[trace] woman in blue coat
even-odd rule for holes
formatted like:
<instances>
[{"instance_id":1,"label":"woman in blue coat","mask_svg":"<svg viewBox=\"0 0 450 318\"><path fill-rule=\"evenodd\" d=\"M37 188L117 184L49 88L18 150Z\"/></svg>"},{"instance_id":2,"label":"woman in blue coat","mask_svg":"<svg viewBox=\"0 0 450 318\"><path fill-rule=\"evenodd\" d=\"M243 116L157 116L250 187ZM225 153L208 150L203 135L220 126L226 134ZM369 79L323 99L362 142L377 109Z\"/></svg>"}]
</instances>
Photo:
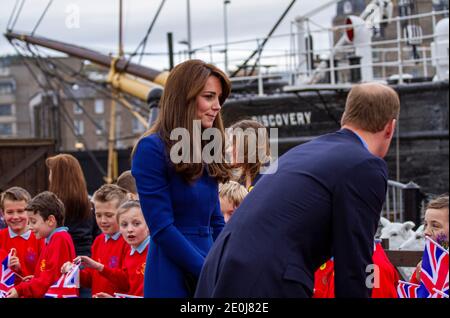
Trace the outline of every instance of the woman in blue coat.
<instances>
[{"instance_id":1,"label":"woman in blue coat","mask_svg":"<svg viewBox=\"0 0 450 318\"><path fill-rule=\"evenodd\" d=\"M221 214L218 193L218 182L227 182L230 177L230 171L225 162L225 135L220 110L230 91L230 83L226 75L216 67L198 60L189 60L175 67L169 75L160 104L160 111L158 119L148 132L138 141L134 150L132 164L132 174L135 179L143 212L151 233L151 240L147 260L144 279L144 297L188 297L193 296L197 279L199 275L205 258L214 241L224 226L224 220ZM205 145L212 142L202 140L202 132L209 128L215 128L215 146L214 161L206 164L204 156L198 157ZM179 142L179 136L187 137Z\"/></svg>"}]
</instances>

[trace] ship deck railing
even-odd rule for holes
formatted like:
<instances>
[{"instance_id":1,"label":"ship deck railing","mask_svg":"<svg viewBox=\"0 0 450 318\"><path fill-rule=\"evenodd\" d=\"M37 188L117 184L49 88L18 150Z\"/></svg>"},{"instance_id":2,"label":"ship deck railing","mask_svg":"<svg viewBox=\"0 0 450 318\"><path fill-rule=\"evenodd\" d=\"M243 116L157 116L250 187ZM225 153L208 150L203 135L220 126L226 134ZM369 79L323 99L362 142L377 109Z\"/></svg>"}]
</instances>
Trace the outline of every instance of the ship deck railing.
<instances>
[{"instance_id":1,"label":"ship deck railing","mask_svg":"<svg viewBox=\"0 0 450 318\"><path fill-rule=\"evenodd\" d=\"M288 80L287 91L293 91L296 86L301 86L301 90L310 85L325 84L345 86L352 83L349 74L354 69L370 67L374 70L374 81L387 81L395 77L399 84L407 83L411 76L425 78L430 78L435 74L434 65L443 60L448 61L448 51L446 56L431 56L431 42L435 40L435 30L438 19L448 17L450 10L442 10L379 21L379 24L388 23L394 26L395 32L392 39L382 40L374 38L372 42L366 45L372 47L373 63L367 64L349 65L345 57L355 51L355 46L346 44L335 47L336 43L343 43L335 39L336 35L344 32L350 26L344 25L329 27L323 27L308 18L305 36L317 36L322 40L321 47L310 49L306 48L305 52L298 52L299 33L294 30L295 24L291 23L291 32L272 36L264 49L255 56L253 61L240 74L237 80L260 81L260 85L258 91L259 95L264 95L264 81L280 75ZM208 45L197 48L192 51L195 57L201 58L217 65L225 64L225 54L229 65L241 65L251 51L257 48L264 38L253 39L228 42L226 46L222 43ZM402 25L406 20L415 25L431 24L431 34L423 34L421 30L417 36L406 36ZM326 67L312 69L311 55L316 61L318 56L325 56L321 61L329 63ZM413 50L418 52L417 56L411 58ZM324 83L324 75L328 76L328 81ZM340 57L338 66L334 61ZM319 80L313 78L319 74ZM358 48L365 48L361 44ZM250 68L251 74L247 73ZM269 43L273 43L272 48Z\"/></svg>"},{"instance_id":2,"label":"ship deck railing","mask_svg":"<svg viewBox=\"0 0 450 318\"><path fill-rule=\"evenodd\" d=\"M417 227L421 224L424 216L425 206L429 196L424 194L419 186L413 182L406 184L389 179L385 202L381 214L381 216L393 222L400 222L413 221Z\"/></svg>"}]
</instances>

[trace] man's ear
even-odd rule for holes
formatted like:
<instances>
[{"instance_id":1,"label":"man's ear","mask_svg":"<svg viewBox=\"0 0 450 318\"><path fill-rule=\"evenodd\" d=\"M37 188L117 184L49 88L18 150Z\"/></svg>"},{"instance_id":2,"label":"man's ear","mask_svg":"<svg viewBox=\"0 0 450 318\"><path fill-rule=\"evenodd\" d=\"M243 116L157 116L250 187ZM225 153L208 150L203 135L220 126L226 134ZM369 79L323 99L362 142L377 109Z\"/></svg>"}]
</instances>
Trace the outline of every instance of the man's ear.
<instances>
[{"instance_id":1,"label":"man's ear","mask_svg":"<svg viewBox=\"0 0 450 318\"><path fill-rule=\"evenodd\" d=\"M393 134L395 133L395 129L397 124L397 119L392 119L386 124L385 129L385 137L388 139L392 138Z\"/></svg>"}]
</instances>

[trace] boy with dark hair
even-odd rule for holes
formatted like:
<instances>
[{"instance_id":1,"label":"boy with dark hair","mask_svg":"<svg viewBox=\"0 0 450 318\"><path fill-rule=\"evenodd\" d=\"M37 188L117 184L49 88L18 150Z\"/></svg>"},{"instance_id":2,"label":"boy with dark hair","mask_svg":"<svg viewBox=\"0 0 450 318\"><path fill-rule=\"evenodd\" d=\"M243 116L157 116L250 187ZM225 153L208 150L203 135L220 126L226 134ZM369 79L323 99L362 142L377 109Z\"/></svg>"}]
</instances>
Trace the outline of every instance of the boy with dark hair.
<instances>
[{"instance_id":1,"label":"boy with dark hair","mask_svg":"<svg viewBox=\"0 0 450 318\"><path fill-rule=\"evenodd\" d=\"M65 262L72 260L75 256L75 251L72 239L65 226L63 228L64 216L64 206L60 199L52 192L45 191L34 197L25 209L28 214L30 228L39 240L41 238L45 239L45 245L38 260L38 264L34 273L34 277L27 281L22 282L8 292L7 298L15 298L19 297L30 298L39 298L43 297L51 285L57 281L61 274L60 269Z\"/></svg>"}]
</instances>

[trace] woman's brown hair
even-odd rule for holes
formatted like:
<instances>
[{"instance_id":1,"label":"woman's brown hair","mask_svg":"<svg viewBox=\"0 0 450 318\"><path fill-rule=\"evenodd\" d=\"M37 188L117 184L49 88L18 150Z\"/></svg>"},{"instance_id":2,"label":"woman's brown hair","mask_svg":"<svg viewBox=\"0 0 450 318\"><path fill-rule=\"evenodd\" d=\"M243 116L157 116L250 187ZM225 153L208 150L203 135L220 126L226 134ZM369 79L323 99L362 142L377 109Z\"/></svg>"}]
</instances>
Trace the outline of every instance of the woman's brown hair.
<instances>
[{"instance_id":1,"label":"woman's brown hair","mask_svg":"<svg viewBox=\"0 0 450 318\"><path fill-rule=\"evenodd\" d=\"M206 63L200 60L189 60L176 66L171 72L167 80L160 103L160 111L157 119L154 124L141 138L136 144L132 154L133 157L136 147L141 139L157 132L165 145L167 154L169 154L171 149L178 141L170 140L171 131L176 128L183 128L187 129L191 137L191 146L192 144L194 121L197 115L197 109L196 98L202 92L207 81L210 76L215 76L220 80L222 88L222 95L218 97L221 107L229 95L231 90L231 84L226 74L214 65ZM210 176L214 178L219 182L226 182L230 179L231 173L229 168L225 161L225 132L220 112L213 123L213 127L220 130L222 137L222 158L221 162L214 162L207 165L207 169ZM176 172L181 174L187 181L191 182L202 176L204 163L182 163L174 164ZM202 140L202 149L207 142Z\"/></svg>"},{"instance_id":2,"label":"woman's brown hair","mask_svg":"<svg viewBox=\"0 0 450 318\"><path fill-rule=\"evenodd\" d=\"M49 190L57 195L65 205L65 222L69 222L76 220L82 220L88 217L91 212L91 206L89 201L85 179L80 165L77 159L71 155L67 154L60 154L46 159L46 164L50 171L51 175L49 186Z\"/></svg>"}]
</instances>

